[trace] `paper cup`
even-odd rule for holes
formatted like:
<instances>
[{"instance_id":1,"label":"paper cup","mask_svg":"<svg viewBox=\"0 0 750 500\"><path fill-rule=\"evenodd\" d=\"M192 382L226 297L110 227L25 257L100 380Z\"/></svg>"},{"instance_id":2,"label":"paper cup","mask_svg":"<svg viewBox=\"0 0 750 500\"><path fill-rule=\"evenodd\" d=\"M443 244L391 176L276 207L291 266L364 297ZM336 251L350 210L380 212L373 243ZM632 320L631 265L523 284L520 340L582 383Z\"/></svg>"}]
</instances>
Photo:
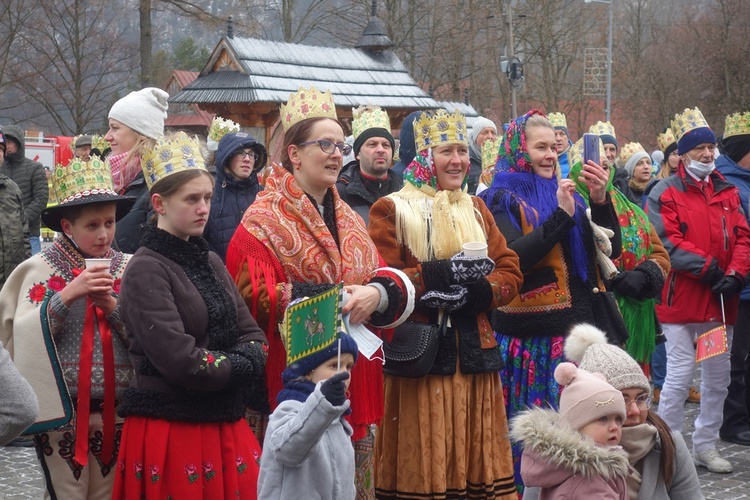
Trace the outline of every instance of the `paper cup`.
<instances>
[{"instance_id":1,"label":"paper cup","mask_svg":"<svg viewBox=\"0 0 750 500\"><path fill-rule=\"evenodd\" d=\"M468 242L464 244L462 248L465 256L472 257L486 257L488 254L488 247L487 243L483 242Z\"/></svg>"},{"instance_id":2,"label":"paper cup","mask_svg":"<svg viewBox=\"0 0 750 500\"><path fill-rule=\"evenodd\" d=\"M112 262L110 258L86 258L85 261L86 268L98 266L106 266L108 270Z\"/></svg>"}]
</instances>

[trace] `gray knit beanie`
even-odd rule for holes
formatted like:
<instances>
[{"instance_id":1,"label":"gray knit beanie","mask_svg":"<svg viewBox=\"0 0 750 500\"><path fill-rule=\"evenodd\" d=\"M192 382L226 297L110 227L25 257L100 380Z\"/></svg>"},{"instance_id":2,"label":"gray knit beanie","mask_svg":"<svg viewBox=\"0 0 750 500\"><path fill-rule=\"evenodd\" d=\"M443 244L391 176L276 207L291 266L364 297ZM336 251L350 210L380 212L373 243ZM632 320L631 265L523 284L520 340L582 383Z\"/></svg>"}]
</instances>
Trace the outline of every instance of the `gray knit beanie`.
<instances>
[{"instance_id":1,"label":"gray knit beanie","mask_svg":"<svg viewBox=\"0 0 750 500\"><path fill-rule=\"evenodd\" d=\"M650 385L640 366L626 351L614 345L608 344L604 332L592 325L583 323L573 327L564 343L564 353L567 360L577 362L581 368L591 372L598 372L603 374L611 385L619 390L631 388L641 388L650 393Z\"/></svg>"},{"instance_id":2,"label":"gray knit beanie","mask_svg":"<svg viewBox=\"0 0 750 500\"><path fill-rule=\"evenodd\" d=\"M651 159L646 151L638 151L631 155L628 159L625 164L624 168L626 169L629 178L633 178L634 169L636 165L641 159L646 158Z\"/></svg>"},{"instance_id":3,"label":"gray knit beanie","mask_svg":"<svg viewBox=\"0 0 750 500\"><path fill-rule=\"evenodd\" d=\"M626 416L626 409L622 393L607 382L601 373L591 373L584 369L578 368L573 363L563 362L555 368L554 377L557 382L564 386L560 398L560 423L574 430L578 430L602 417L614 414L620 415L624 420Z\"/></svg>"}]
</instances>

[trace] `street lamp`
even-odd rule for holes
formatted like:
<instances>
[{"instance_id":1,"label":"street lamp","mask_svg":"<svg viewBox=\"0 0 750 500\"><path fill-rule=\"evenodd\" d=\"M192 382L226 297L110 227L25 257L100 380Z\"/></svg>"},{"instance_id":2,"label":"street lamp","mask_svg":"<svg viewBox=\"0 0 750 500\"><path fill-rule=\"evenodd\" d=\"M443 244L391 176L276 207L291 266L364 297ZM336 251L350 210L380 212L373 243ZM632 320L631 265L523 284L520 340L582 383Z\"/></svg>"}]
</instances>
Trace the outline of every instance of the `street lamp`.
<instances>
[{"instance_id":1,"label":"street lamp","mask_svg":"<svg viewBox=\"0 0 750 500\"><path fill-rule=\"evenodd\" d=\"M507 58L507 64L506 73L509 79L511 94L511 117L509 121L511 121L517 117L517 108L516 89L521 83L523 79L523 70L520 61L515 57L514 50L513 21L513 16L512 12L514 7L518 5L518 0L510 0L507 13L508 31L508 47L506 52Z\"/></svg>"},{"instance_id":2,"label":"street lamp","mask_svg":"<svg viewBox=\"0 0 750 500\"><path fill-rule=\"evenodd\" d=\"M607 67L606 88L606 121L610 121L611 111L611 97L612 75L613 42L613 4L614 0L584 0L584 3L602 3L609 4L609 21Z\"/></svg>"}]
</instances>

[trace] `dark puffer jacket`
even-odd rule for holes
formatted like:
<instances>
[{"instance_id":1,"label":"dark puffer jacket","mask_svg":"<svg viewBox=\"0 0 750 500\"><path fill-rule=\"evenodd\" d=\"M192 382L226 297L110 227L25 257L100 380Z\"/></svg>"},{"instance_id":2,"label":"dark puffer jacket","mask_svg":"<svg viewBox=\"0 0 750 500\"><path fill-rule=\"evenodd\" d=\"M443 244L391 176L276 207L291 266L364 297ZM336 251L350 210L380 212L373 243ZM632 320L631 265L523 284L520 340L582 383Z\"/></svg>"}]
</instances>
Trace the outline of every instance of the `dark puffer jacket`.
<instances>
[{"instance_id":1,"label":"dark puffer jacket","mask_svg":"<svg viewBox=\"0 0 750 500\"><path fill-rule=\"evenodd\" d=\"M0 289L4 284L7 278L18 265L27 258L31 256L28 227L22 201L22 194L18 186L7 176L0 174Z\"/></svg>"},{"instance_id":2,"label":"dark puffer jacket","mask_svg":"<svg viewBox=\"0 0 750 500\"><path fill-rule=\"evenodd\" d=\"M256 195L262 189L258 179L257 172L265 166L267 159L266 148L253 137L244 133L240 132L225 135L220 141L216 155L216 181L211 202L211 208L208 222L204 231L204 238L208 241L210 250L218 254L224 260L229 243L246 210L255 200ZM254 150L258 155L253 173L246 179L242 180L235 179L227 170L233 154L239 150L247 148Z\"/></svg>"},{"instance_id":3,"label":"dark puffer jacket","mask_svg":"<svg viewBox=\"0 0 750 500\"><path fill-rule=\"evenodd\" d=\"M135 198L135 203L127 215L118 221L116 225L115 240L120 251L132 254L140 247L141 238L146 224L152 209L150 201L149 191L142 172L127 186L122 196Z\"/></svg>"},{"instance_id":4,"label":"dark puffer jacket","mask_svg":"<svg viewBox=\"0 0 750 500\"><path fill-rule=\"evenodd\" d=\"M21 191L30 236L39 236L40 230L40 215L48 203L49 189L43 165L25 157L25 144L24 133L20 128L13 126L5 126L2 131L7 140L11 139L19 144L18 151L9 155L6 150L5 159L0 172L6 175L17 184Z\"/></svg>"}]
</instances>

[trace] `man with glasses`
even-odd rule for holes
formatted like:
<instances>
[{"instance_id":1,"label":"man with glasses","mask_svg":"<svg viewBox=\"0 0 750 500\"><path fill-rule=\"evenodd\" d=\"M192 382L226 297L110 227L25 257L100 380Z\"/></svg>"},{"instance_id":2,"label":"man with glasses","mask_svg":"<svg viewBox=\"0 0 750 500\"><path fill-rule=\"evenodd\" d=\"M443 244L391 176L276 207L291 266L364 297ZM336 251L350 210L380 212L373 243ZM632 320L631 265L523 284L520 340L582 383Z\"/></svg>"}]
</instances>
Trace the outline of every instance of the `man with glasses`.
<instances>
[{"instance_id":1,"label":"man with glasses","mask_svg":"<svg viewBox=\"0 0 750 500\"><path fill-rule=\"evenodd\" d=\"M259 176L267 161L266 148L253 137L243 132L228 133L220 140L216 154L216 179L209 218L204 234L211 250L215 252L224 260L229 241L237 228L245 211L253 202L257 194L262 188Z\"/></svg>"},{"instance_id":2,"label":"man with glasses","mask_svg":"<svg viewBox=\"0 0 750 500\"><path fill-rule=\"evenodd\" d=\"M370 206L378 199L399 190L403 187L403 179L391 170L395 142L390 130L390 122L387 113L377 106L362 106L353 110L352 133L354 137L354 149L355 159L343 167L336 186L340 197L368 223Z\"/></svg>"}]
</instances>

